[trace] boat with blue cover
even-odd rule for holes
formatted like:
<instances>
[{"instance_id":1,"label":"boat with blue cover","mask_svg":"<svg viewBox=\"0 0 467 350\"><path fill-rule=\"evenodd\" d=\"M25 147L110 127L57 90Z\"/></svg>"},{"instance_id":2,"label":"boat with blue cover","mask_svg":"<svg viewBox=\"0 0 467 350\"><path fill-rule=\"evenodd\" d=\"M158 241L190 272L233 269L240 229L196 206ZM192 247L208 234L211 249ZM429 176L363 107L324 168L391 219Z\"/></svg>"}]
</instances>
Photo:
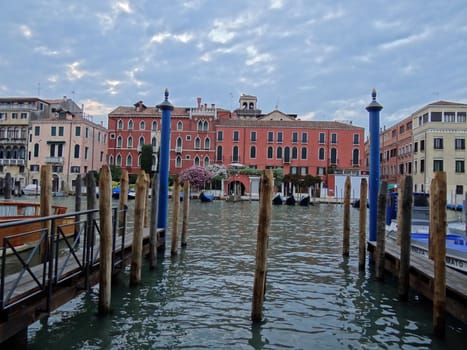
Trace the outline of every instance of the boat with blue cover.
<instances>
[{"instance_id":1,"label":"boat with blue cover","mask_svg":"<svg viewBox=\"0 0 467 350\"><path fill-rule=\"evenodd\" d=\"M212 202L214 199L214 195L212 194L207 193L203 191L203 192L200 193L199 197L201 201L202 202Z\"/></svg>"}]
</instances>

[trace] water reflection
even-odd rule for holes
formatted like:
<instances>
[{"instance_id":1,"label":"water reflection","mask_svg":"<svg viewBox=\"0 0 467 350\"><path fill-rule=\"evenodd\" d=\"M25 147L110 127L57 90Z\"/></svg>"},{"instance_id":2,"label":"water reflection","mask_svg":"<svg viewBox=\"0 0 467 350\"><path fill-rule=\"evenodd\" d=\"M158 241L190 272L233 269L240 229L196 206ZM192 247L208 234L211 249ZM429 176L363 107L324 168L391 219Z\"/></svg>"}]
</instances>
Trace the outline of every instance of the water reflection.
<instances>
[{"instance_id":1,"label":"water reflection","mask_svg":"<svg viewBox=\"0 0 467 350\"><path fill-rule=\"evenodd\" d=\"M129 273L128 269L116 279L112 293L112 315L102 319L96 316L97 304L96 295L83 296L64 306L50 318L47 325L35 324L29 330L31 349L63 348L88 349L176 349L180 348L269 349L390 349L463 348L466 335L465 327L450 319L445 340L439 340L431 337L431 305L415 294L411 294L408 303L398 302L396 281L388 277L383 284L375 281L372 269L358 272L358 210L351 210L351 238L350 257L342 257L342 205L316 205L312 207L273 207L269 248L268 269L263 323L252 323L250 319L253 282L254 277L258 202L227 202L200 203L194 200L191 205L187 248L174 257L170 257L171 228L169 224L165 257L159 257L157 269L151 272L146 261L143 267L142 284L135 288L128 288Z\"/></svg>"}]
</instances>

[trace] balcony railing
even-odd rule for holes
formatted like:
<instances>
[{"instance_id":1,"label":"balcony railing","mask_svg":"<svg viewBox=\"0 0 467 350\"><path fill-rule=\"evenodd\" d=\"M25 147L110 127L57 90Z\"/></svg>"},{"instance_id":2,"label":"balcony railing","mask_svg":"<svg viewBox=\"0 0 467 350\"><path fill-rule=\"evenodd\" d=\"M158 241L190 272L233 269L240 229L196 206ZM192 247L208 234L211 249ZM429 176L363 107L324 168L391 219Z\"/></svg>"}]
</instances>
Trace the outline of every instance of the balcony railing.
<instances>
[{"instance_id":1,"label":"balcony railing","mask_svg":"<svg viewBox=\"0 0 467 350\"><path fill-rule=\"evenodd\" d=\"M9 165L13 165L24 166L25 164L25 160L23 159L0 159L0 165L5 165L3 166Z\"/></svg>"},{"instance_id":2,"label":"balcony railing","mask_svg":"<svg viewBox=\"0 0 467 350\"><path fill-rule=\"evenodd\" d=\"M64 162L64 158L62 157L45 157L45 163L50 164L63 164Z\"/></svg>"}]
</instances>

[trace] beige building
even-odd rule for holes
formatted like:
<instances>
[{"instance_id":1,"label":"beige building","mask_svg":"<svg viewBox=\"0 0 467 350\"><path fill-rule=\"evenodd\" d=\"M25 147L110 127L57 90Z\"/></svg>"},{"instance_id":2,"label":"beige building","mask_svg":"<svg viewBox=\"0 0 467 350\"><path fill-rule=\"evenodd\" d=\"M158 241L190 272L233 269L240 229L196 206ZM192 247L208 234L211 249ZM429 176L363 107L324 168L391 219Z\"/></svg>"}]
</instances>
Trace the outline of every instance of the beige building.
<instances>
[{"instance_id":1,"label":"beige building","mask_svg":"<svg viewBox=\"0 0 467 350\"><path fill-rule=\"evenodd\" d=\"M461 203L467 188L467 177L465 172L466 152L465 144L467 136L467 104L440 101L425 106L411 115L413 128L413 175L414 191L429 192L430 185L435 171L445 171L447 178L447 201L454 204Z\"/></svg>"},{"instance_id":2,"label":"beige building","mask_svg":"<svg viewBox=\"0 0 467 350\"><path fill-rule=\"evenodd\" d=\"M29 172L28 183L36 183L40 181L40 165L45 164L52 164L53 183L52 187L53 192L64 191L74 191L74 182L78 174L84 175L87 171L100 169L107 159L107 140L108 134L106 128L80 116L76 116L65 110L55 110L57 116L39 120L31 121L29 130L28 161Z\"/></svg>"}]
</instances>

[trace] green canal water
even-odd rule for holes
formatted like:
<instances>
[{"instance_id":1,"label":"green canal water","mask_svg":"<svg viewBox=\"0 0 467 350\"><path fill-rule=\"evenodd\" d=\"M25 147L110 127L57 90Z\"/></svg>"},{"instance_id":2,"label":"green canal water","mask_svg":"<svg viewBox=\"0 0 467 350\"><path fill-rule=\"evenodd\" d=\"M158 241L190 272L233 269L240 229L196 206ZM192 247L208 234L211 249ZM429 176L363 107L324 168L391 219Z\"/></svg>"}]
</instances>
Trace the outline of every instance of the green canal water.
<instances>
[{"instance_id":1,"label":"green canal water","mask_svg":"<svg viewBox=\"0 0 467 350\"><path fill-rule=\"evenodd\" d=\"M467 349L467 331L466 326L448 317L445 340L432 336L432 322L431 303L412 292L409 302L399 302L397 296L397 281L388 275L383 283L375 281L373 267L367 260L366 272L358 272L358 210L351 208L351 253L349 259L341 256L343 205L323 204L307 207L274 206L272 212L264 318L261 323L253 324L250 319L255 263L256 236L259 202L242 202L232 203L220 201L205 204L193 199L190 206L190 221L188 235L188 246L175 257L170 256L171 228L172 214L169 206L169 224L165 256L159 258L157 271L150 271L146 261L143 266L142 285L130 289L128 269L114 280L112 294L112 313L105 317L97 317L97 289L70 302L53 313L46 322L37 322L28 328L28 349L311 349Z\"/></svg>"}]
</instances>

